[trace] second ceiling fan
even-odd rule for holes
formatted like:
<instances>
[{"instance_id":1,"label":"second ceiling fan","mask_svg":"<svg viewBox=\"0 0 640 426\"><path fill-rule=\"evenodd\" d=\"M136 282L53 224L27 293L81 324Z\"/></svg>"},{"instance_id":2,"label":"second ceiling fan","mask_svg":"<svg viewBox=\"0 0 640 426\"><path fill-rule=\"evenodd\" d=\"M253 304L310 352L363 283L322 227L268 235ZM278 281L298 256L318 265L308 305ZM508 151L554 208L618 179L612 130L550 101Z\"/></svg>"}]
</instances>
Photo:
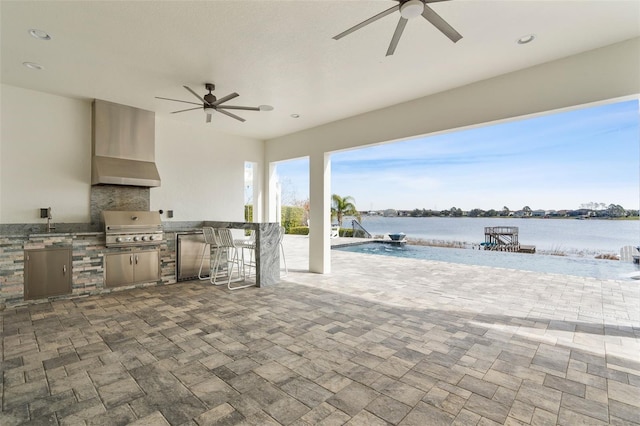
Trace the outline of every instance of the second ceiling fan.
<instances>
[{"instance_id":1,"label":"second ceiling fan","mask_svg":"<svg viewBox=\"0 0 640 426\"><path fill-rule=\"evenodd\" d=\"M408 20L420 15L433 25L453 42L459 41L462 37L457 31L433 10L433 9L426 4L449 0L393 0L400 3L356 25L333 37L333 39L338 40L361 28L397 11L401 14L400 18L387 51L386 56L393 55Z\"/></svg>"}]
</instances>

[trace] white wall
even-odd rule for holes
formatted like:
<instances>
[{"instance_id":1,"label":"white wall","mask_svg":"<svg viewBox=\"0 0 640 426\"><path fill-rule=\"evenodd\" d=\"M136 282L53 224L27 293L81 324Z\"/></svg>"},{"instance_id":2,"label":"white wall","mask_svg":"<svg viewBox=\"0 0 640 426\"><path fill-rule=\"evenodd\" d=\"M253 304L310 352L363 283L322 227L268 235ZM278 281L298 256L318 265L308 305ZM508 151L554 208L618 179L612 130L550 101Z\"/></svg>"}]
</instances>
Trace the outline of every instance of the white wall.
<instances>
[{"instance_id":1,"label":"white wall","mask_svg":"<svg viewBox=\"0 0 640 426\"><path fill-rule=\"evenodd\" d=\"M161 179L161 187L151 189L151 210L174 210L174 218L162 220L184 221L205 220L225 220L244 221L244 162L249 161L261 164L263 160L263 142L255 139L228 135L216 131L214 123L198 125L181 122L156 115L156 162ZM260 177L260 172L255 172Z\"/></svg>"},{"instance_id":2,"label":"white wall","mask_svg":"<svg viewBox=\"0 0 640 426\"><path fill-rule=\"evenodd\" d=\"M45 223L39 216L39 207L52 207L53 222L90 223L91 139L91 102L47 94L2 84L0 88L1 105L0 162L0 223ZM151 189L151 210L175 210L174 221L197 220L243 220L244 160L263 164L263 141L226 135L216 131L214 125L192 125L156 115L156 139L155 156L162 183L161 187Z\"/></svg>"},{"instance_id":3,"label":"white wall","mask_svg":"<svg viewBox=\"0 0 640 426\"><path fill-rule=\"evenodd\" d=\"M91 102L47 94L5 85L0 88L1 106L1 119L0 148L2 155L0 162L0 223L45 223L39 216L39 207L51 207L54 222L89 222L89 204L91 172L90 168L91 150Z\"/></svg>"}]
</instances>

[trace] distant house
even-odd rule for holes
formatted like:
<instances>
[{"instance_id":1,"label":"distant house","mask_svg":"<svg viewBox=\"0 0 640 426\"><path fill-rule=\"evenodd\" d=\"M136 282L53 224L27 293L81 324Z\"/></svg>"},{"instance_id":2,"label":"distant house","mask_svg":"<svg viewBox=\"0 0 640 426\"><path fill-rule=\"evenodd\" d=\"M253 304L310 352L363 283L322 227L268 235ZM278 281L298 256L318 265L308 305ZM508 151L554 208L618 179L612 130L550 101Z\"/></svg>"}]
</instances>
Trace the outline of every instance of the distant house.
<instances>
[{"instance_id":1,"label":"distant house","mask_svg":"<svg viewBox=\"0 0 640 426\"><path fill-rule=\"evenodd\" d=\"M544 210L532 210L531 212L531 216L534 217L543 217L546 215L546 211Z\"/></svg>"},{"instance_id":2,"label":"distant house","mask_svg":"<svg viewBox=\"0 0 640 426\"><path fill-rule=\"evenodd\" d=\"M567 213L568 216L573 217L582 217L586 218L590 217L594 217L598 214L594 210L588 209L580 209L576 210L572 210Z\"/></svg>"}]
</instances>

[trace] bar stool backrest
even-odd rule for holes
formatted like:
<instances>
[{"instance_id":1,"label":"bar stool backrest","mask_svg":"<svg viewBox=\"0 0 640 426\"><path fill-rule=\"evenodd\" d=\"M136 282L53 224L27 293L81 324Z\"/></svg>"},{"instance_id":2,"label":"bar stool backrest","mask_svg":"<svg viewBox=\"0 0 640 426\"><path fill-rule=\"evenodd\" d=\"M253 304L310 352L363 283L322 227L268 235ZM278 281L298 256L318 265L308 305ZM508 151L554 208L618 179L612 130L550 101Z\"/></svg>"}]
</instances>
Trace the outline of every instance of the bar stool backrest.
<instances>
[{"instance_id":1,"label":"bar stool backrest","mask_svg":"<svg viewBox=\"0 0 640 426\"><path fill-rule=\"evenodd\" d=\"M218 246L221 247L235 247L233 236L231 230L226 228L222 228L217 230L217 238Z\"/></svg>"},{"instance_id":2,"label":"bar stool backrest","mask_svg":"<svg viewBox=\"0 0 640 426\"><path fill-rule=\"evenodd\" d=\"M210 227L203 227L203 233L205 241L205 243L209 244L214 247L217 246L216 231L214 228Z\"/></svg>"}]
</instances>

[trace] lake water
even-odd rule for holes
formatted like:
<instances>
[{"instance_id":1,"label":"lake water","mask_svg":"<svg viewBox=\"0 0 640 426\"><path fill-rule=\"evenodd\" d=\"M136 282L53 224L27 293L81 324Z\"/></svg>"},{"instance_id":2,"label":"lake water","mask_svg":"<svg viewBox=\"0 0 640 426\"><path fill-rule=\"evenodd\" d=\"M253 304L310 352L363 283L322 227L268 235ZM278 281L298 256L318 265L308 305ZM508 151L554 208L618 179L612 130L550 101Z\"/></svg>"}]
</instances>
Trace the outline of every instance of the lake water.
<instances>
[{"instance_id":1,"label":"lake water","mask_svg":"<svg viewBox=\"0 0 640 426\"><path fill-rule=\"evenodd\" d=\"M640 220L596 220L517 218L449 218L435 217L427 218L366 216L362 218L362 226L373 235L385 235L389 233L404 232L409 240L414 239L464 242L470 245L477 245L484 241L484 227L493 226L515 226L519 228L519 242L523 245L535 245L538 252L551 251L575 255L579 254L588 255L602 253L619 254L621 246L640 246ZM342 226L349 229L351 222L345 219Z\"/></svg>"}]
</instances>

